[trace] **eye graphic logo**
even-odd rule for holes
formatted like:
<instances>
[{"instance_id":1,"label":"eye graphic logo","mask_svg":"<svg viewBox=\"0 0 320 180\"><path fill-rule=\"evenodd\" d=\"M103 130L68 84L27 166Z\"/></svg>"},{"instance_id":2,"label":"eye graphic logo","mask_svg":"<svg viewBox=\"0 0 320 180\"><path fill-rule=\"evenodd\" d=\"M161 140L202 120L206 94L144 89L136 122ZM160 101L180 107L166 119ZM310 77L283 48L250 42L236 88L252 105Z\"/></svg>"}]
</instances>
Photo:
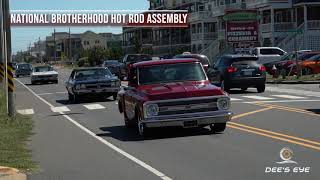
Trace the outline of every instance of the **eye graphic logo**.
<instances>
[{"instance_id":1,"label":"eye graphic logo","mask_svg":"<svg viewBox=\"0 0 320 180\"><path fill-rule=\"evenodd\" d=\"M278 162L276 163L281 164L291 164L289 163L297 164L297 162L296 162L292 160L291 160L293 156L293 152L290 148L284 147L286 148L282 148L280 152L280 158L284 161Z\"/></svg>"}]
</instances>

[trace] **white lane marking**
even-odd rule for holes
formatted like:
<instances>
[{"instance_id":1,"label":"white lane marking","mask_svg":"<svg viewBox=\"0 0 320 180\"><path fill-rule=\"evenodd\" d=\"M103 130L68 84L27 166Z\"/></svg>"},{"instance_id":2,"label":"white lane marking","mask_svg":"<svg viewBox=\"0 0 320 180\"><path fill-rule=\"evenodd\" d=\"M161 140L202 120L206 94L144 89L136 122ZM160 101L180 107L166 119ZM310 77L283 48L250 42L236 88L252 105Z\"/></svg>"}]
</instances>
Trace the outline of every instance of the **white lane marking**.
<instances>
[{"instance_id":1,"label":"white lane marking","mask_svg":"<svg viewBox=\"0 0 320 180\"><path fill-rule=\"evenodd\" d=\"M261 100L270 100L275 98L273 98L261 96L241 96L243 97L252 99Z\"/></svg>"},{"instance_id":2,"label":"white lane marking","mask_svg":"<svg viewBox=\"0 0 320 180\"><path fill-rule=\"evenodd\" d=\"M30 115L34 114L34 110L32 109L24 109L20 110L17 110L18 113L24 115Z\"/></svg>"},{"instance_id":3,"label":"white lane marking","mask_svg":"<svg viewBox=\"0 0 320 180\"><path fill-rule=\"evenodd\" d=\"M283 103L298 102L320 102L320 99L307 99L303 100L277 100L261 101L252 101L240 102L243 103L251 104L258 103ZM240 103L239 101L238 103Z\"/></svg>"},{"instance_id":4,"label":"white lane marking","mask_svg":"<svg viewBox=\"0 0 320 180\"><path fill-rule=\"evenodd\" d=\"M311 96L320 97L320 92L312 91L302 90L294 89L290 89L278 87L266 87L266 91L281 93L286 93L298 95L303 96Z\"/></svg>"},{"instance_id":5,"label":"white lane marking","mask_svg":"<svg viewBox=\"0 0 320 180\"><path fill-rule=\"evenodd\" d=\"M85 107L90 110L103 109L105 109L105 107L99 104L89 104L85 105L82 105Z\"/></svg>"},{"instance_id":6,"label":"white lane marking","mask_svg":"<svg viewBox=\"0 0 320 180\"><path fill-rule=\"evenodd\" d=\"M51 107L51 110L54 112L67 112L71 110L66 106L61 106L59 107Z\"/></svg>"},{"instance_id":7,"label":"white lane marking","mask_svg":"<svg viewBox=\"0 0 320 180\"><path fill-rule=\"evenodd\" d=\"M241 101L242 99L235 98L231 98L231 101Z\"/></svg>"},{"instance_id":8,"label":"white lane marking","mask_svg":"<svg viewBox=\"0 0 320 180\"><path fill-rule=\"evenodd\" d=\"M277 97L291 99L305 99L306 97L297 96L287 95L273 95L271 96Z\"/></svg>"},{"instance_id":9,"label":"white lane marking","mask_svg":"<svg viewBox=\"0 0 320 180\"><path fill-rule=\"evenodd\" d=\"M160 178L164 180L172 180L172 179L156 169L135 157L121 149L104 139L98 136L94 133L74 120L69 116L65 114L63 113L65 112L58 112L64 117L79 128L91 136L107 146L115 151L129 159L147 170L154 174ZM38 95L32 90L20 81L19 80L15 80L18 82L28 90L36 97L45 103L51 108L54 107L54 106Z\"/></svg>"},{"instance_id":10,"label":"white lane marking","mask_svg":"<svg viewBox=\"0 0 320 180\"><path fill-rule=\"evenodd\" d=\"M58 92L48 93L44 93L36 94L40 96L46 95L59 94L65 94L68 92L66 91L62 92Z\"/></svg>"}]
</instances>

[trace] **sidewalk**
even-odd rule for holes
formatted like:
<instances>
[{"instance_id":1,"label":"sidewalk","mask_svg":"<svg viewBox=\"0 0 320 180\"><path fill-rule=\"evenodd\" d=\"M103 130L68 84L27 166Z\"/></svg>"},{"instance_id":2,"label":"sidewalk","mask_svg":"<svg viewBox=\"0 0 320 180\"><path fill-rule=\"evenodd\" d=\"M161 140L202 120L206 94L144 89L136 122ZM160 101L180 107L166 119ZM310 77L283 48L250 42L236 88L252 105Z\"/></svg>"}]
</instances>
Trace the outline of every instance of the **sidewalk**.
<instances>
[{"instance_id":1,"label":"sidewalk","mask_svg":"<svg viewBox=\"0 0 320 180\"><path fill-rule=\"evenodd\" d=\"M308 81L292 80L285 80L281 81L269 81L265 82L268 84L320 84L320 81Z\"/></svg>"}]
</instances>

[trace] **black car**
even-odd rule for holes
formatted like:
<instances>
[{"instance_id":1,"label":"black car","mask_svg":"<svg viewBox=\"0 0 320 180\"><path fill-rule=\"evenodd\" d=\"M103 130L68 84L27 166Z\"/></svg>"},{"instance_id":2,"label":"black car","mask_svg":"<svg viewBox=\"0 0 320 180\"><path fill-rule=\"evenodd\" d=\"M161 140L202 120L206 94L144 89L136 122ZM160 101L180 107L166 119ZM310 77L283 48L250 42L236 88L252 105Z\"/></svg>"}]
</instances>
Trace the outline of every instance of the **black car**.
<instances>
[{"instance_id":1,"label":"black car","mask_svg":"<svg viewBox=\"0 0 320 180\"><path fill-rule=\"evenodd\" d=\"M81 97L87 97L91 95L107 97L113 96L113 99L116 100L118 91L119 91L121 83L117 77L112 75L108 68L96 67L90 68L84 68L74 69L71 74L67 82L66 81L66 86L68 93L69 97L69 101L73 102L77 102Z\"/></svg>"},{"instance_id":2,"label":"black car","mask_svg":"<svg viewBox=\"0 0 320 180\"><path fill-rule=\"evenodd\" d=\"M200 54L179 54L181 55L177 55L172 58L174 59L187 58L191 58L199 60L203 66L206 72L207 72L209 67L210 67L210 62L207 56Z\"/></svg>"},{"instance_id":3,"label":"black car","mask_svg":"<svg viewBox=\"0 0 320 180\"><path fill-rule=\"evenodd\" d=\"M152 60L152 56L148 54L128 54L126 55L125 55L122 61L123 65L123 68L121 70L121 75L122 73L121 77L127 77L127 75L129 67L130 66L135 63L144 61L148 61Z\"/></svg>"},{"instance_id":4,"label":"black car","mask_svg":"<svg viewBox=\"0 0 320 180\"><path fill-rule=\"evenodd\" d=\"M102 65L102 67L107 67L110 71L110 72L116 76L118 76L122 81L123 77L121 73L121 70L124 66L124 64L119 62L118 60L105 60Z\"/></svg>"},{"instance_id":5,"label":"black car","mask_svg":"<svg viewBox=\"0 0 320 180\"><path fill-rule=\"evenodd\" d=\"M252 87L256 88L259 93L265 91L266 73L266 68L262 65L257 63L258 57L250 55L225 55L219 58L217 62L212 69L209 69L208 75L211 81L215 84L220 84L221 88L228 92L232 88L240 88L243 90L247 90L247 88Z\"/></svg>"},{"instance_id":6,"label":"black car","mask_svg":"<svg viewBox=\"0 0 320 180\"><path fill-rule=\"evenodd\" d=\"M17 77L22 76L26 76L31 74L33 70L33 68L31 64L25 63L20 63L22 64L18 64L16 69L15 72L15 76Z\"/></svg>"}]
</instances>

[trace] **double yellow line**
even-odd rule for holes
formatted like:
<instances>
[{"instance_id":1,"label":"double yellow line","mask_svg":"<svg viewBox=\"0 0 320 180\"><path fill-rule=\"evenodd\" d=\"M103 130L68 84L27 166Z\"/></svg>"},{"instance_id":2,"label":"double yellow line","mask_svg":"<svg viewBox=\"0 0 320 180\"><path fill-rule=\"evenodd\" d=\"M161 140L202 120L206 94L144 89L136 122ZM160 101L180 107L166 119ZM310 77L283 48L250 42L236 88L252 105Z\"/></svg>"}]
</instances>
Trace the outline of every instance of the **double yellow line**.
<instances>
[{"instance_id":1,"label":"double yellow line","mask_svg":"<svg viewBox=\"0 0 320 180\"><path fill-rule=\"evenodd\" d=\"M228 122L227 127L243 131L270 138L290 143L295 144L320 151L320 142L310 140L280 133L267 130L255 127L242 124L233 122ZM266 107L265 108L241 114L235 116L231 119L233 120L250 115L261 112L276 108L276 109L280 109L290 111L302 113L310 115L316 115L320 116L317 114L311 113L307 111L295 108L292 108L283 106L273 105L264 104L260 103L262 104L256 104L264 107Z\"/></svg>"}]
</instances>

